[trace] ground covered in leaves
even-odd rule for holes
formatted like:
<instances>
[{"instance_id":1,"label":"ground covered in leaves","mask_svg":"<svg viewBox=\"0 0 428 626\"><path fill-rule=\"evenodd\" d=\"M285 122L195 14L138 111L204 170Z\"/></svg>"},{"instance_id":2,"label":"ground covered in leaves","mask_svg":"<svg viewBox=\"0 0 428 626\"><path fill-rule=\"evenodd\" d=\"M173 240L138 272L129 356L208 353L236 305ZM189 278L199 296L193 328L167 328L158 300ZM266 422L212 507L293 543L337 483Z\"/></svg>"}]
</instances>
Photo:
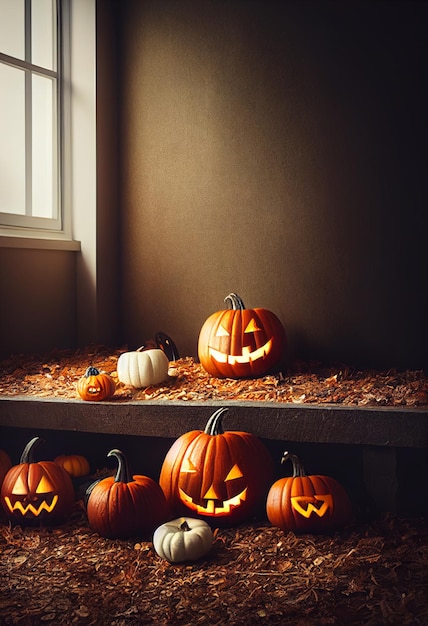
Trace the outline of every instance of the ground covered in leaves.
<instances>
[{"instance_id":1,"label":"ground covered in leaves","mask_svg":"<svg viewBox=\"0 0 428 626\"><path fill-rule=\"evenodd\" d=\"M4 519L0 519L0 623L5 625L32 626L38 624L136 626L141 624L168 625L223 625L294 624L300 626L330 624L393 624L426 625L428 621L427 573L428 561L428 527L423 519L404 520L391 516L341 531L332 536L301 535L285 533L263 521L216 531L212 551L199 562L172 565L155 554L150 537L130 540L110 540L101 538L89 528L82 507L77 503L74 513L66 524L51 529L11 527Z\"/></svg>"},{"instance_id":2,"label":"ground covered in leaves","mask_svg":"<svg viewBox=\"0 0 428 626\"><path fill-rule=\"evenodd\" d=\"M42 397L77 398L76 383L88 366L92 365L111 374L117 383L117 389L112 401L146 400L144 399L195 401L216 400L261 401L295 403L325 403L364 406L428 406L428 375L422 371L389 371L360 370L344 365L322 365L318 363L295 363L289 370L251 380L218 379L209 375L196 360L188 356L170 363L169 378L165 383L137 390L119 383L116 370L118 357L128 348L110 348L96 346L74 351L55 351L47 355L17 355L0 362L0 395L26 395Z\"/></svg>"}]
</instances>

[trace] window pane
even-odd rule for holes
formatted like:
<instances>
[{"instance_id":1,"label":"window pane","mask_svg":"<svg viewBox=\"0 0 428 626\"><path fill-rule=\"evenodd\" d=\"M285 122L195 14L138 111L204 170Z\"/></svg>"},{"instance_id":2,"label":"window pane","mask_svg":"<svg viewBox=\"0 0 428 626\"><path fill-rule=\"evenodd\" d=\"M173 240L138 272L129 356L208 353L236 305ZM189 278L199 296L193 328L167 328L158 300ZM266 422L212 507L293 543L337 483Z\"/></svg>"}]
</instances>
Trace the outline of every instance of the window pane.
<instances>
[{"instance_id":1,"label":"window pane","mask_svg":"<svg viewBox=\"0 0 428 626\"><path fill-rule=\"evenodd\" d=\"M56 158L54 147L56 139L56 134L53 122L54 118L54 105L55 83L52 79L33 74L32 90L33 102L32 115L32 162L33 166L32 177L32 216L55 218L56 204L55 198L56 192L54 165Z\"/></svg>"},{"instance_id":2,"label":"window pane","mask_svg":"<svg viewBox=\"0 0 428 626\"><path fill-rule=\"evenodd\" d=\"M0 211L8 213L25 214L25 196L26 182L25 171L25 77L24 72L0 63L0 83L2 87L0 94Z\"/></svg>"},{"instance_id":3,"label":"window pane","mask_svg":"<svg viewBox=\"0 0 428 626\"><path fill-rule=\"evenodd\" d=\"M25 14L24 10L25 6L24 0L0 0L0 51L5 54L16 57L22 60L25 60Z\"/></svg>"},{"instance_id":4,"label":"window pane","mask_svg":"<svg viewBox=\"0 0 428 626\"><path fill-rule=\"evenodd\" d=\"M32 0L32 12L31 16L32 28L32 63L51 70L56 70L55 65L55 43L56 21L55 3L54 0Z\"/></svg>"}]
</instances>

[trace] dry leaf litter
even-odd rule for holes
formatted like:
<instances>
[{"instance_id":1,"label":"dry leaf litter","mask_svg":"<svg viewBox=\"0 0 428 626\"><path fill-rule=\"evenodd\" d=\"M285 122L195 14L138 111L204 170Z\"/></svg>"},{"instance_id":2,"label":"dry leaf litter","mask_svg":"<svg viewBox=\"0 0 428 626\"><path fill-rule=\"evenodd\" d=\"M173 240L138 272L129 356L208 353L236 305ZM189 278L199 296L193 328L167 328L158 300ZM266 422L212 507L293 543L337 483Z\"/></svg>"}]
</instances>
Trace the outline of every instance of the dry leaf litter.
<instances>
[{"instance_id":1,"label":"dry leaf litter","mask_svg":"<svg viewBox=\"0 0 428 626\"><path fill-rule=\"evenodd\" d=\"M173 625L208 624L212 625L293 624L300 626L330 624L428 624L427 579L428 553L427 526L423 520L401 520L390 515L373 523L337 532L334 536L288 534L263 522L218 530L211 552L203 559L195 563L171 564L157 556L150 539L110 540L101 538L89 528L81 507L77 506L68 524L52 529L11 527L6 523L0 524L0 624L30 626L35 624L136 626L140 624Z\"/></svg>"},{"instance_id":2,"label":"dry leaf litter","mask_svg":"<svg viewBox=\"0 0 428 626\"><path fill-rule=\"evenodd\" d=\"M298 626L333 624L364 624L376 626L383 624L428 625L427 575L428 557L428 532L426 519L404 520L392 515L337 532L333 536L288 534L259 519L237 527L216 530L213 548L205 558L197 562L173 565L157 556L149 537L120 540L103 539L89 528L82 501L78 501L68 522L55 528L25 528L10 525L0 513L0 624L26 626L39 624L117 626L157 625L223 625L294 624ZM154 399L177 400L235 399L256 401L334 403L357 405L420 406L428 404L427 377L421 372L364 372L342 367L301 366L288 373L268 376L252 381L218 380L211 377L190 357L171 363L170 380L165 384L141 390L134 390L119 384L114 401ZM45 358L17 356L0 363L0 394L5 395L29 395L45 397L76 398L75 383L90 363L116 376L117 358L124 349L112 350L97 347L84 350L56 352Z\"/></svg>"},{"instance_id":3,"label":"dry leaf litter","mask_svg":"<svg viewBox=\"0 0 428 626\"><path fill-rule=\"evenodd\" d=\"M290 370L254 379L218 379L209 375L193 357L185 357L170 363L168 382L138 390L128 387L118 382L116 369L118 357L128 348L111 349L100 346L73 351L58 351L44 357L37 356L19 355L0 361L0 395L25 395L43 397L76 398L76 382L90 364L111 374L118 384L113 401L167 400L182 401L231 400L294 403L324 403L364 406L428 406L428 376L421 370L396 371L359 370L343 365L324 366L318 363L295 363Z\"/></svg>"}]
</instances>

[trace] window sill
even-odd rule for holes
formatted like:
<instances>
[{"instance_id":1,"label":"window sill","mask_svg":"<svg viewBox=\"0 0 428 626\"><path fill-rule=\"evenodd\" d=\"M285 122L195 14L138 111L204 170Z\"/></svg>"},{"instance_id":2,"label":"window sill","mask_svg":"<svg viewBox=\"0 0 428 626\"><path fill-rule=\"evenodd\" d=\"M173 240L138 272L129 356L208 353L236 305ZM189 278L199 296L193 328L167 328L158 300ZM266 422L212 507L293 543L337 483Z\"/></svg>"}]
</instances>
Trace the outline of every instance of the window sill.
<instances>
[{"instance_id":1,"label":"window sill","mask_svg":"<svg viewBox=\"0 0 428 626\"><path fill-rule=\"evenodd\" d=\"M51 234L47 235L31 236L25 235L7 234L3 232L0 232L0 247L15 248L37 249L48 250L75 251L80 251L81 246L79 241L72 240L63 236L56 236Z\"/></svg>"}]
</instances>

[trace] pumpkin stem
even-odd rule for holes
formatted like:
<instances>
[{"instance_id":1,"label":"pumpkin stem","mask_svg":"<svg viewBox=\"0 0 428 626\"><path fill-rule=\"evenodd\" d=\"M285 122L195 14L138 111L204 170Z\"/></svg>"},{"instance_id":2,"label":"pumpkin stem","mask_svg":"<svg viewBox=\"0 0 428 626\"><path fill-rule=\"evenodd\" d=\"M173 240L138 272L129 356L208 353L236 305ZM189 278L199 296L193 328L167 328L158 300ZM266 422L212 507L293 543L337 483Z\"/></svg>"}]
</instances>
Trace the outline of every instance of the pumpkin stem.
<instances>
[{"instance_id":1,"label":"pumpkin stem","mask_svg":"<svg viewBox=\"0 0 428 626\"><path fill-rule=\"evenodd\" d=\"M233 310L241 310L246 309L242 300L237 294L233 293L232 293L225 297L224 302L228 302L229 301Z\"/></svg>"},{"instance_id":2,"label":"pumpkin stem","mask_svg":"<svg viewBox=\"0 0 428 626\"><path fill-rule=\"evenodd\" d=\"M224 430L222 426L222 417L221 417L224 412L229 409L226 407L222 407L215 411L209 419L206 425L204 432L206 434L212 435L216 435L223 434Z\"/></svg>"},{"instance_id":3,"label":"pumpkin stem","mask_svg":"<svg viewBox=\"0 0 428 626\"><path fill-rule=\"evenodd\" d=\"M306 473L304 468L297 455L284 451L281 461L281 464L289 460L292 462L293 468L293 478L300 477L305 477Z\"/></svg>"},{"instance_id":4,"label":"pumpkin stem","mask_svg":"<svg viewBox=\"0 0 428 626\"><path fill-rule=\"evenodd\" d=\"M156 335L155 339L158 346L166 355L169 361L175 361L179 359L179 353L177 348L173 340L167 335L159 330Z\"/></svg>"},{"instance_id":5,"label":"pumpkin stem","mask_svg":"<svg viewBox=\"0 0 428 626\"><path fill-rule=\"evenodd\" d=\"M118 468L115 477L114 482L120 482L127 483L134 482L134 480L130 470L129 465L125 456L121 450L117 449L112 449L107 455L108 457L113 456L117 457L118 463Z\"/></svg>"},{"instance_id":6,"label":"pumpkin stem","mask_svg":"<svg viewBox=\"0 0 428 626\"><path fill-rule=\"evenodd\" d=\"M86 371L85 376L85 377L96 376L100 374L100 372L97 368L93 366L89 366Z\"/></svg>"},{"instance_id":7,"label":"pumpkin stem","mask_svg":"<svg viewBox=\"0 0 428 626\"><path fill-rule=\"evenodd\" d=\"M27 463L35 463L34 454L35 450L39 447L40 444L45 441L39 437L35 437L29 441L25 447L22 453L20 460L20 464Z\"/></svg>"},{"instance_id":8,"label":"pumpkin stem","mask_svg":"<svg viewBox=\"0 0 428 626\"><path fill-rule=\"evenodd\" d=\"M180 529L184 531L189 531L191 530L189 525L188 524L188 523L185 519L181 525L180 524Z\"/></svg>"}]
</instances>

